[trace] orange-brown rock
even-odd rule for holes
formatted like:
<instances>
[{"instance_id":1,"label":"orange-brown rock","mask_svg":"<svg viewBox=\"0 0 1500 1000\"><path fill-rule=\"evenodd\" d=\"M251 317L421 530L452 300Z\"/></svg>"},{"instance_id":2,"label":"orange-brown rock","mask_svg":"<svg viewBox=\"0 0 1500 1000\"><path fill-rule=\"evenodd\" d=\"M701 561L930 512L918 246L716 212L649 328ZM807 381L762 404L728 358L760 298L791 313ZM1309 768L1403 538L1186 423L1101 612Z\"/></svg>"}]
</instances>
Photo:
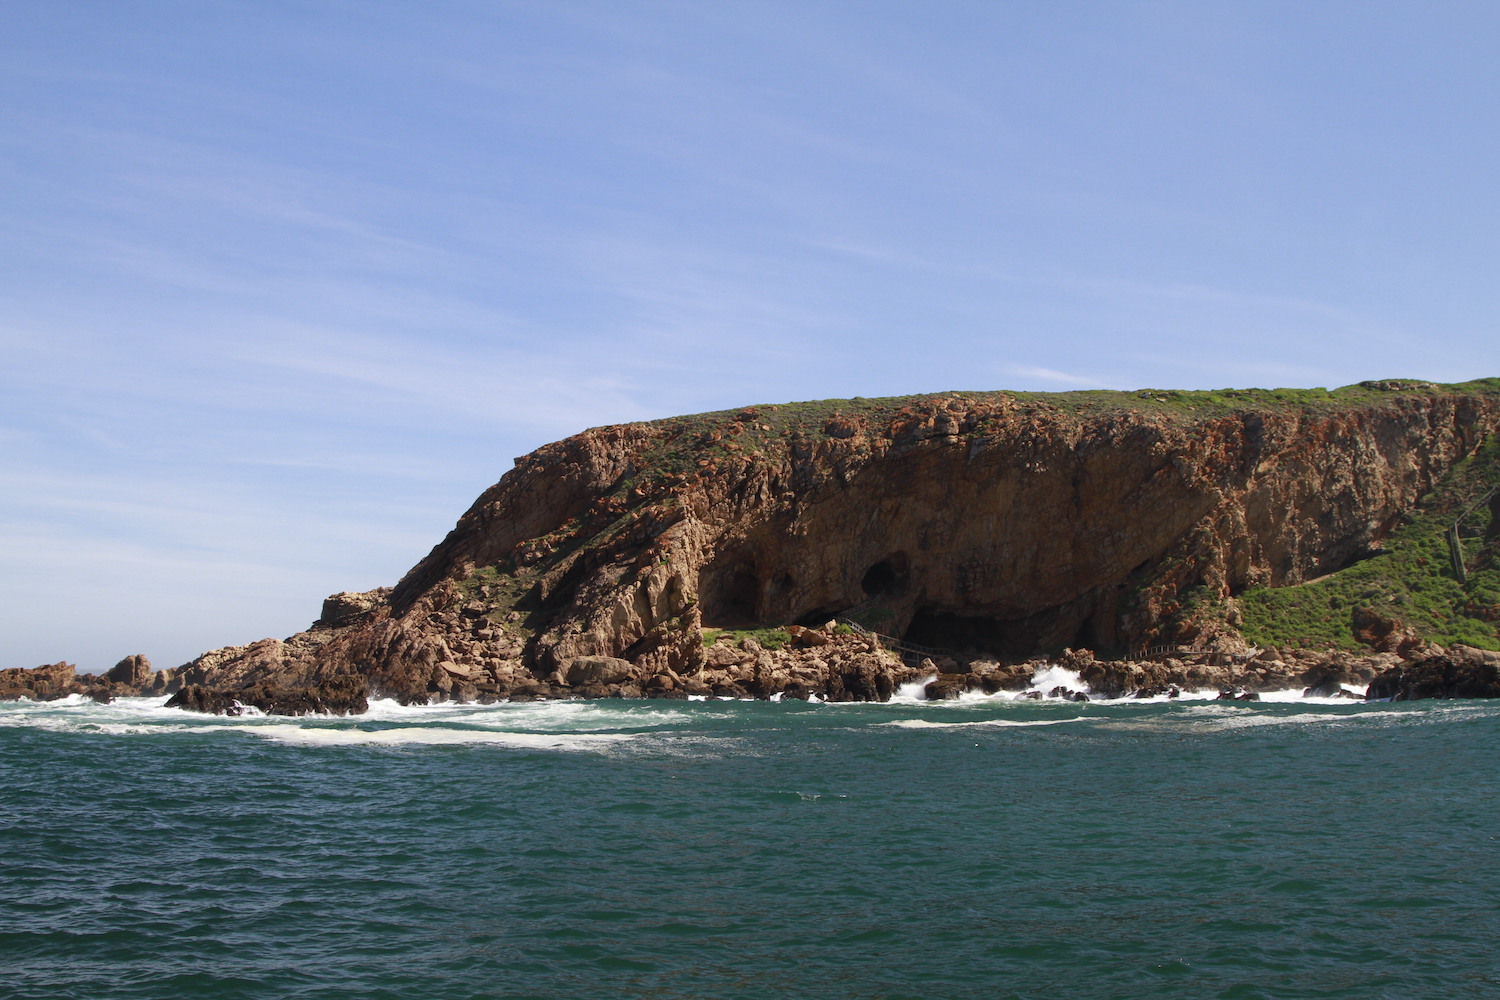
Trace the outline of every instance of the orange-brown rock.
<instances>
[{"instance_id":1,"label":"orange-brown rock","mask_svg":"<svg viewBox=\"0 0 1500 1000\"><path fill-rule=\"evenodd\" d=\"M526 455L462 517L448 537L388 592L333 597L308 633L209 653L183 668L180 681L234 689L257 683L307 686L357 674L373 694L411 700L565 694L574 689L680 693L689 679L701 690L764 694L776 690L862 697L890 688L874 667L833 663L834 645L797 633L797 669L745 650L704 649L703 629L797 624L812 629L854 609L880 616L880 630L916 643L1013 662L1071 647L1112 654L1159 643L1183 643L1221 658L1108 683L1158 686L1172 677L1224 680L1226 671L1281 676L1268 663L1235 666L1252 653L1227 626L1193 622L1178 612L1190 588L1224 599L1250 586L1300 583L1367 555L1436 481L1500 425L1500 385L1492 381L1449 387L1399 382L1368 384L1331 394L948 394L900 400L773 406L590 430ZM605 676L575 668L585 657L630 663Z\"/></svg>"},{"instance_id":2,"label":"orange-brown rock","mask_svg":"<svg viewBox=\"0 0 1500 1000\"><path fill-rule=\"evenodd\" d=\"M1500 653L1456 645L1450 650L1434 649L1419 657L1404 661L1379 674L1370 681L1367 692L1368 699L1415 700L1434 698L1500 698Z\"/></svg>"},{"instance_id":3,"label":"orange-brown rock","mask_svg":"<svg viewBox=\"0 0 1500 1000\"><path fill-rule=\"evenodd\" d=\"M65 661L29 669L19 668L0 670L0 700L16 700L51 701L77 694L105 703L119 697L163 694L169 691L174 671L152 671L150 661L138 654L124 658L103 676L77 673L75 666Z\"/></svg>"}]
</instances>

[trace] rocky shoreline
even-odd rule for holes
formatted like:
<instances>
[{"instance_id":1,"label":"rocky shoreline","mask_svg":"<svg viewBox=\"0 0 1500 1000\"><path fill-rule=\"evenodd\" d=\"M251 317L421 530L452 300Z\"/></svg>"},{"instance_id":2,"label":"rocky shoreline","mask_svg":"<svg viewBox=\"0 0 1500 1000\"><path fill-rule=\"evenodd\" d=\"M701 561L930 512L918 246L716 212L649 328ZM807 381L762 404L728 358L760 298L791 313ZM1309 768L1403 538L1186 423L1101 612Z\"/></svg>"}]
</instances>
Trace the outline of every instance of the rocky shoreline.
<instances>
[{"instance_id":1,"label":"rocky shoreline","mask_svg":"<svg viewBox=\"0 0 1500 1000\"><path fill-rule=\"evenodd\" d=\"M644 668L617 656L578 656L544 676L516 670L473 670L442 662L395 685L350 672L305 685L257 681L240 685L212 682L200 659L179 668L153 671L143 656L127 657L104 675L81 674L65 663L0 671L0 700L50 701L77 694L105 704L118 697L167 696L167 707L233 716L251 709L275 715L362 714L372 698L391 698L403 704L511 702L568 699L701 697L886 702L901 686L923 680L927 700L948 700L970 693L1029 692L1038 674L1054 666L1075 672L1080 684L1030 692L1033 697L1061 697L1076 701L1157 697L1216 689L1222 699L1256 700L1261 692L1303 689L1304 696L1360 698L1347 687L1365 687L1365 701L1500 697L1500 653L1459 645L1448 648L1415 644L1383 651L1269 650L1226 652L1222 649L1186 650L1157 659L1105 660L1086 650L1065 650L1060 656L1007 663L981 655L957 655L915 662L881 646L879 639L829 622L824 628L790 628L790 643L770 649L753 639L726 636L706 647L701 661L690 669Z\"/></svg>"},{"instance_id":2,"label":"rocky shoreline","mask_svg":"<svg viewBox=\"0 0 1500 1000\"><path fill-rule=\"evenodd\" d=\"M1115 698L1209 689L1245 699L1267 690L1368 688L1370 698L1500 697L1499 655L1456 643L1499 641L1500 459L1488 443L1500 432L1500 379L1446 386L1400 380L1337 389L1050 394L991 392L770 405L591 429L522 457L394 587L329 596L311 627L287 638L216 649L165 672L131 656L100 677L62 663L0 672L0 698L165 696L176 706L205 712L362 713L374 697L410 704L585 698L773 697L875 702L918 680L934 700L974 691L1028 691L1040 669L1062 665L1081 679L1061 696ZM1451 546L1424 536L1421 566L1457 559L1454 576L1364 589L1376 603L1330 610L1343 624L1332 638L1297 618L1246 619L1240 597L1314 584L1388 553L1424 502L1458 474L1470 476L1443 516L1477 510L1466 564L1454 521ZM1468 577L1472 585L1433 604L1416 591ZM1463 617L1466 630L1440 630L1442 620Z\"/></svg>"}]
</instances>

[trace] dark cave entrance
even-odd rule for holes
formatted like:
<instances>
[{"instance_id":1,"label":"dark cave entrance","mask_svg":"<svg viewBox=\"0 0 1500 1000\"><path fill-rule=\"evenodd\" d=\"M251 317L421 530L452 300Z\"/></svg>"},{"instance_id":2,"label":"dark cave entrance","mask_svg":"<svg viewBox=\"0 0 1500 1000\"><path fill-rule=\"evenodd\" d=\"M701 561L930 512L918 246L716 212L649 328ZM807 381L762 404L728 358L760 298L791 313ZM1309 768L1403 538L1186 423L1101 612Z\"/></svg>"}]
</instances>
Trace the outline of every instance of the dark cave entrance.
<instances>
[{"instance_id":1,"label":"dark cave entrance","mask_svg":"<svg viewBox=\"0 0 1500 1000\"><path fill-rule=\"evenodd\" d=\"M899 595L905 592L909 577L909 561L906 555L898 552L872 565L863 576L861 586L863 593L870 598Z\"/></svg>"},{"instance_id":2,"label":"dark cave entrance","mask_svg":"<svg viewBox=\"0 0 1500 1000\"><path fill-rule=\"evenodd\" d=\"M761 589L759 577L752 562L737 561L715 568L700 590L703 617L706 622L723 627L750 627L758 623Z\"/></svg>"},{"instance_id":3,"label":"dark cave entrance","mask_svg":"<svg viewBox=\"0 0 1500 1000\"><path fill-rule=\"evenodd\" d=\"M945 608L918 608L902 637L913 644L958 652L971 651L1009 662L1059 654L1064 648L1087 648L1103 652L1114 646L1118 640L1112 635L1105 635L1103 624L1088 603L1076 602L1017 618L965 614Z\"/></svg>"},{"instance_id":4,"label":"dark cave entrance","mask_svg":"<svg viewBox=\"0 0 1500 1000\"><path fill-rule=\"evenodd\" d=\"M823 606L804 613L793 624L809 628L818 628L831 620L837 619L847 609L831 606Z\"/></svg>"},{"instance_id":5,"label":"dark cave entrance","mask_svg":"<svg viewBox=\"0 0 1500 1000\"><path fill-rule=\"evenodd\" d=\"M1004 659L1024 659L1030 654L1033 644L1031 637L1024 636L1015 626L1023 624L990 617L972 616L941 610L926 608L915 613L903 636L907 642L938 649L959 650L977 650Z\"/></svg>"}]
</instances>

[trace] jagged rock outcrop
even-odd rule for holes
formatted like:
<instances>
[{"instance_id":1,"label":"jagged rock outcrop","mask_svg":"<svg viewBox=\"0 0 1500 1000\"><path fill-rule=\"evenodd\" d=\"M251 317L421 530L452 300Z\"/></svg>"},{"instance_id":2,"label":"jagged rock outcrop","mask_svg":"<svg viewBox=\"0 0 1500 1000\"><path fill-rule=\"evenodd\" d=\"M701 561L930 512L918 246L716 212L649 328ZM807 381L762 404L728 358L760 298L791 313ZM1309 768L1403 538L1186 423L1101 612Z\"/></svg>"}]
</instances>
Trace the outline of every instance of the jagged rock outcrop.
<instances>
[{"instance_id":1,"label":"jagged rock outcrop","mask_svg":"<svg viewBox=\"0 0 1500 1000\"><path fill-rule=\"evenodd\" d=\"M890 688L893 668L813 668L718 675L721 647L704 645L705 630L823 622L857 608L880 616L881 631L1006 664L1071 647L1112 655L1163 643L1246 657L1232 631L1181 615L1183 595L1196 587L1221 600L1251 586L1296 584L1366 556L1443 474L1500 426L1500 381L1454 386L1389 381L1328 393L948 394L908 399L772 406L589 430L526 455L461 518L454 530L393 589L332 596L312 629L293 637L209 652L181 669L177 681L232 691L258 684L307 689L362 677L371 695L414 701L729 690L862 697ZM1181 664L1159 670L1140 657L1139 676L1098 679L1112 691L1213 680L1245 686L1276 674L1267 661ZM975 675L939 687L985 683Z\"/></svg>"},{"instance_id":2,"label":"jagged rock outcrop","mask_svg":"<svg viewBox=\"0 0 1500 1000\"><path fill-rule=\"evenodd\" d=\"M237 716L252 708L268 714L297 716L315 714L339 715L360 714L368 710L367 685L358 675L346 675L331 682L309 687L285 687L263 683L232 689L191 685L182 687L167 701L166 706L213 714Z\"/></svg>"},{"instance_id":3,"label":"jagged rock outcrop","mask_svg":"<svg viewBox=\"0 0 1500 1000\"><path fill-rule=\"evenodd\" d=\"M112 683L123 685L128 688L141 689L147 687L152 679L152 670L150 662L144 655L136 654L124 658L105 674L105 678Z\"/></svg>"},{"instance_id":4,"label":"jagged rock outcrop","mask_svg":"<svg viewBox=\"0 0 1500 1000\"><path fill-rule=\"evenodd\" d=\"M153 671L149 660L141 654L125 657L102 676L91 674L78 674L74 665L62 662L27 669L21 668L0 670L0 700L16 700L51 701L78 694L104 703L119 697L160 695L174 689L174 671Z\"/></svg>"},{"instance_id":5,"label":"jagged rock outcrop","mask_svg":"<svg viewBox=\"0 0 1500 1000\"><path fill-rule=\"evenodd\" d=\"M1418 658L1402 662L1372 678L1367 690L1367 698L1399 701L1438 698L1500 698L1500 653L1456 645L1449 650L1433 649Z\"/></svg>"}]
</instances>

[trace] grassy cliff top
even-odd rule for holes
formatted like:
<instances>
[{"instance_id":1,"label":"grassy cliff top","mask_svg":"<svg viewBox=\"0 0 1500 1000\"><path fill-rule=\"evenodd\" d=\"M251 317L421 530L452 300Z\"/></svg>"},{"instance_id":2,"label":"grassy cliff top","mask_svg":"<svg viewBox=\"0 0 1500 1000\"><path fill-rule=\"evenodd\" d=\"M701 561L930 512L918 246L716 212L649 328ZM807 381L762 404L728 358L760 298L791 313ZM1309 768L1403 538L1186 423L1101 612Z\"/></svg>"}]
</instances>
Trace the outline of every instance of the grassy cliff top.
<instances>
[{"instance_id":1,"label":"grassy cliff top","mask_svg":"<svg viewBox=\"0 0 1500 1000\"><path fill-rule=\"evenodd\" d=\"M1212 415L1246 411L1320 410L1381 404L1402 396L1465 395L1471 394L1500 395L1500 378L1486 378L1448 384L1399 379L1367 381L1331 390L1324 388L1259 388L1200 390L1159 389L1040 392L994 390L978 391L950 391L894 397L834 399L756 405L652 420L645 424L673 431L698 430L731 422L767 425L772 431L821 432L823 424L835 418L864 418L873 422L885 422L903 413L944 408L953 403L987 405L1015 404L1087 415L1105 415L1130 412Z\"/></svg>"},{"instance_id":2,"label":"grassy cliff top","mask_svg":"<svg viewBox=\"0 0 1500 1000\"><path fill-rule=\"evenodd\" d=\"M899 418L950 410L1017 407L1043 414L1062 414L1098 420L1130 413L1190 420L1250 412L1325 412L1335 409L1387 405L1405 398L1478 394L1500 396L1500 377L1453 384L1394 379L1364 382L1331 390L1323 388L1232 389L1204 390L1144 389L1131 391L1087 390L1061 392L958 391L878 398L834 399L759 405L658 419L640 424L658 433L658 441L642 457L642 472L682 476L691 472L701 459L754 454L762 447L776 440L818 441L846 434L850 423L863 421L880 430Z\"/></svg>"}]
</instances>

